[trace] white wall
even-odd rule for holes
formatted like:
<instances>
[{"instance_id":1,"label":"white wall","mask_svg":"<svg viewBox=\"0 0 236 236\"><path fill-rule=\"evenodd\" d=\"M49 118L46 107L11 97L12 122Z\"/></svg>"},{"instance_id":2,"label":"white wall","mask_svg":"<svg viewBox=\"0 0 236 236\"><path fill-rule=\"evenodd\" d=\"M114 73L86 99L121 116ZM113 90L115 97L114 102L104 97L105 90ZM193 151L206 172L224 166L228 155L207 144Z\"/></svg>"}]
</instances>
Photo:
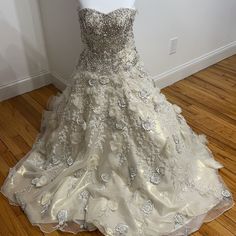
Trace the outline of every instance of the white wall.
<instances>
[{"instance_id":1,"label":"white wall","mask_svg":"<svg viewBox=\"0 0 236 236\"><path fill-rule=\"evenodd\" d=\"M31 90L41 86L49 82L48 78L44 76L49 74L48 63L42 30L41 20L39 12L39 8L37 0L0 0L0 100L2 100Z\"/></svg>"},{"instance_id":2,"label":"white wall","mask_svg":"<svg viewBox=\"0 0 236 236\"><path fill-rule=\"evenodd\" d=\"M47 48L50 67L50 70L53 76L64 82L70 77L72 73L79 55L81 51L81 46L80 29L78 21L77 9L78 5L77 0L39 0L43 25L46 41L46 48Z\"/></svg>"},{"instance_id":3,"label":"white wall","mask_svg":"<svg viewBox=\"0 0 236 236\"><path fill-rule=\"evenodd\" d=\"M187 76L216 62L236 53L236 0L180 0L176 1L170 0L136 0L136 7L138 11L137 17L135 23L135 36L137 48L143 59L146 68L158 82L159 86L163 87ZM81 49L80 32L76 9L78 5L76 0L40 0L48 50L51 69L54 76L60 79L64 80L68 79L72 71L77 57ZM178 49L177 54L169 55L169 40L176 35L179 39Z\"/></svg>"}]
</instances>

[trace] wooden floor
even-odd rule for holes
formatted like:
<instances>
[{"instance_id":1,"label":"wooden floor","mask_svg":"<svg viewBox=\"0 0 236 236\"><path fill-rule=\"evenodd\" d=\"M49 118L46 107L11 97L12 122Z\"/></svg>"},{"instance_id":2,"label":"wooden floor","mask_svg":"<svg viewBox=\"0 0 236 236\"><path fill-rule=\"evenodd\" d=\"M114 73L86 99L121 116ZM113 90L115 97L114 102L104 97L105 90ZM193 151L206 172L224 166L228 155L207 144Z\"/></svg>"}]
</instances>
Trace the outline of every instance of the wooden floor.
<instances>
[{"instance_id":1,"label":"wooden floor","mask_svg":"<svg viewBox=\"0 0 236 236\"><path fill-rule=\"evenodd\" d=\"M223 178L225 182L232 191L234 196L234 201L236 201L236 55L178 82L173 85L162 90L169 101L178 105L182 108L184 117L196 133L204 133L209 141L208 145L215 155L215 159L221 162L225 166L220 170L220 174ZM49 97L57 92L53 84L45 87L0 103L0 183L1 185L8 172L9 167L14 166L31 148L39 130L41 119L41 115L47 103ZM24 214L19 207L14 207L9 205L7 200L0 194L0 235L5 236L39 236L44 235L38 228L31 225ZM236 205L232 209L226 212L215 220L211 222L203 224L200 230L192 235L197 236L231 236L236 235ZM97 231L90 233L84 233L78 234L83 236L94 235L102 235ZM59 232L54 232L49 236L68 235L73 235Z\"/></svg>"}]
</instances>

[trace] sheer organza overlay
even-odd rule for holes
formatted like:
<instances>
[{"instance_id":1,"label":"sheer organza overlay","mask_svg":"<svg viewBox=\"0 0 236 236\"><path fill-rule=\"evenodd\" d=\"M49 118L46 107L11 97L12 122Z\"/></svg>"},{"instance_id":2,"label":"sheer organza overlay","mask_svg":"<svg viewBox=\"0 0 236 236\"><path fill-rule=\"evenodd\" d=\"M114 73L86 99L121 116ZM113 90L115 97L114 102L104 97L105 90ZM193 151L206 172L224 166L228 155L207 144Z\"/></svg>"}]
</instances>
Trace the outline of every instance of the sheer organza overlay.
<instances>
[{"instance_id":1,"label":"sheer organza overlay","mask_svg":"<svg viewBox=\"0 0 236 236\"><path fill-rule=\"evenodd\" d=\"M170 103L155 84L143 65L135 46L133 31L133 24L136 13L136 9L121 8L106 14L87 8L78 11L84 48L70 82L64 91L51 98L43 115L40 132L30 152L10 170L0 191L9 199L10 204L19 205L24 211L33 225L39 226L42 231L47 233L59 230L74 233L99 229L104 235L115 236L119 235L166 236L188 235L200 228L203 222L208 222L216 218L235 204L230 191L217 171L224 166L215 160L208 146L205 134L195 134L181 114L181 108L175 104Z\"/></svg>"}]
</instances>

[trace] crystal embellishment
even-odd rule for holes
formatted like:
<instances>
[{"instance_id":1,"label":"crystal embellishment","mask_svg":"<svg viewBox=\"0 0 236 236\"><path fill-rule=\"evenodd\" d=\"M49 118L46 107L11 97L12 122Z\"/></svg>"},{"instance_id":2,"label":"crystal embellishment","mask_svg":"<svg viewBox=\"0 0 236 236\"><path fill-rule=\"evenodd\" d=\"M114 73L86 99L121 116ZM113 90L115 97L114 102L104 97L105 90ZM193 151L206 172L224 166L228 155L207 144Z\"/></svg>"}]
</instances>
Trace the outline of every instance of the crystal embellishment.
<instances>
[{"instance_id":1,"label":"crystal embellishment","mask_svg":"<svg viewBox=\"0 0 236 236\"><path fill-rule=\"evenodd\" d=\"M142 122L142 126L145 131L150 131L154 128L153 127L154 122L148 117L148 119L143 121Z\"/></svg>"},{"instance_id":2,"label":"crystal embellishment","mask_svg":"<svg viewBox=\"0 0 236 236\"><path fill-rule=\"evenodd\" d=\"M147 90L143 89L140 91L139 92L139 97L145 101L145 103L150 95Z\"/></svg>"},{"instance_id":3,"label":"crystal embellishment","mask_svg":"<svg viewBox=\"0 0 236 236\"><path fill-rule=\"evenodd\" d=\"M230 198L231 196L230 190L229 192L226 188L225 190L222 191L222 196L225 198Z\"/></svg>"},{"instance_id":4,"label":"crystal embellishment","mask_svg":"<svg viewBox=\"0 0 236 236\"><path fill-rule=\"evenodd\" d=\"M87 190L83 190L79 195L80 195L80 199L88 200L90 194Z\"/></svg>"},{"instance_id":5,"label":"crystal embellishment","mask_svg":"<svg viewBox=\"0 0 236 236\"><path fill-rule=\"evenodd\" d=\"M67 159L67 163L69 166L73 165L74 161L72 157L70 157Z\"/></svg>"},{"instance_id":6,"label":"crystal embellishment","mask_svg":"<svg viewBox=\"0 0 236 236\"><path fill-rule=\"evenodd\" d=\"M160 175L157 173L153 173L151 177L150 178L150 182L153 184L158 185L161 181Z\"/></svg>"},{"instance_id":7,"label":"crystal embellishment","mask_svg":"<svg viewBox=\"0 0 236 236\"><path fill-rule=\"evenodd\" d=\"M118 122L117 122L115 126L117 128L115 129L122 130L125 128L125 123L122 121Z\"/></svg>"},{"instance_id":8,"label":"crystal embellishment","mask_svg":"<svg viewBox=\"0 0 236 236\"><path fill-rule=\"evenodd\" d=\"M125 108L126 107L126 103L124 99L119 99L118 102L119 107L121 108Z\"/></svg>"},{"instance_id":9,"label":"crystal embellishment","mask_svg":"<svg viewBox=\"0 0 236 236\"><path fill-rule=\"evenodd\" d=\"M143 205L141 209L142 210L144 214L148 216L152 211L154 206L153 207L153 202L151 200L147 200L149 201L146 201Z\"/></svg>"},{"instance_id":10,"label":"crystal embellishment","mask_svg":"<svg viewBox=\"0 0 236 236\"><path fill-rule=\"evenodd\" d=\"M115 227L115 231L119 233L118 235L122 236L128 233L128 229L129 229L128 225L121 223L120 223Z\"/></svg>"},{"instance_id":11,"label":"crystal embellishment","mask_svg":"<svg viewBox=\"0 0 236 236\"><path fill-rule=\"evenodd\" d=\"M57 218L60 226L65 225L63 224L67 221L68 215L68 211L63 209L64 210L60 210L57 215Z\"/></svg>"}]
</instances>

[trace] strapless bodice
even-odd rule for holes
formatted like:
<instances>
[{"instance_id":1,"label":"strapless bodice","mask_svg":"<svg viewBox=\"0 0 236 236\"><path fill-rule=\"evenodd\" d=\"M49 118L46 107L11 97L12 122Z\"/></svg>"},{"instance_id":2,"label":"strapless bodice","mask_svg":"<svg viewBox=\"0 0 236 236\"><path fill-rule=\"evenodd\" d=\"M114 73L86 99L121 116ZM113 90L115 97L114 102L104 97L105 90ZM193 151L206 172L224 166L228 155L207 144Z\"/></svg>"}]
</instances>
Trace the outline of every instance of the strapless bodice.
<instances>
[{"instance_id":1,"label":"strapless bodice","mask_svg":"<svg viewBox=\"0 0 236 236\"><path fill-rule=\"evenodd\" d=\"M80 56L78 67L87 71L94 71L97 73L116 73L122 70L129 70L140 62L140 58L136 49L134 38L133 27L134 21L137 11L136 9L130 8L119 8L109 13L103 13L94 9L88 8L81 9L78 9L78 13L81 30L81 37L85 47Z\"/></svg>"}]
</instances>

